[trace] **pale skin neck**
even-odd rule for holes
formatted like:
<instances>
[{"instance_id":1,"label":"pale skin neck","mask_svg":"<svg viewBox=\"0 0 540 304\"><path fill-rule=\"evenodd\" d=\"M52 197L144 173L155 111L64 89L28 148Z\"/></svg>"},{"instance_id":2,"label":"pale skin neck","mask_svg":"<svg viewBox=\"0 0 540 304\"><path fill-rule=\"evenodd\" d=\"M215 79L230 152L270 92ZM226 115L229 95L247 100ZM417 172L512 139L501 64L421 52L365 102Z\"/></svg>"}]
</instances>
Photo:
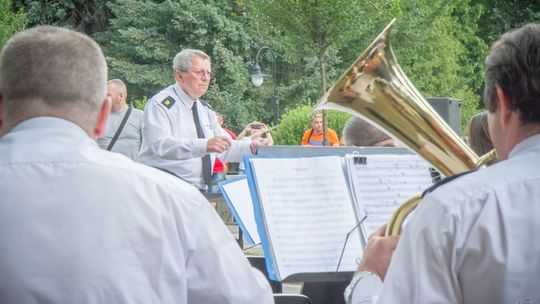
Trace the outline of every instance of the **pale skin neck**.
<instances>
[{"instance_id":1,"label":"pale skin neck","mask_svg":"<svg viewBox=\"0 0 540 304\"><path fill-rule=\"evenodd\" d=\"M518 120L515 125L509 128L506 133L509 134L504 137L504 141L501 142L500 147L497 151L498 157L500 159L507 159L512 150L520 143L533 135L540 134L540 125L536 124L528 124L524 125Z\"/></svg>"},{"instance_id":2,"label":"pale skin neck","mask_svg":"<svg viewBox=\"0 0 540 304\"><path fill-rule=\"evenodd\" d=\"M505 92L498 86L496 88L498 102L496 111L488 113L488 125L491 138L497 152L498 160L506 160L514 147L524 140L536 134L540 133L540 124L524 124L521 120L521 112L518 110L512 110L510 104L509 100Z\"/></svg>"},{"instance_id":3,"label":"pale skin neck","mask_svg":"<svg viewBox=\"0 0 540 304\"><path fill-rule=\"evenodd\" d=\"M189 97L191 97L193 101L197 101L200 96L197 96L197 94L195 94L189 91L183 84L179 83L178 83L179 85Z\"/></svg>"},{"instance_id":4,"label":"pale skin neck","mask_svg":"<svg viewBox=\"0 0 540 304\"><path fill-rule=\"evenodd\" d=\"M122 111L126 106L127 108L127 103L125 99L121 100L118 101L120 102L114 103L112 105L111 112L117 112Z\"/></svg>"}]
</instances>

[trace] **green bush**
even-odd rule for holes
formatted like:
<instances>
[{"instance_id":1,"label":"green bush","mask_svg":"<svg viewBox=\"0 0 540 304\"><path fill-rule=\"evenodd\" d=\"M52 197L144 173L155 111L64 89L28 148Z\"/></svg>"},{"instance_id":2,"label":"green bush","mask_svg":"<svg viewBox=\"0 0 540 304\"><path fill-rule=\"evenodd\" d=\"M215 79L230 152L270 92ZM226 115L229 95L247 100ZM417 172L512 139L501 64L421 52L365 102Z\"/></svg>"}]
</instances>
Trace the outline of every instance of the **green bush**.
<instances>
[{"instance_id":1,"label":"green bush","mask_svg":"<svg viewBox=\"0 0 540 304\"><path fill-rule=\"evenodd\" d=\"M144 108L148 100L149 99L145 96L141 99L137 99L129 101L129 103L133 108L141 110L144 110Z\"/></svg>"},{"instance_id":2,"label":"green bush","mask_svg":"<svg viewBox=\"0 0 540 304\"><path fill-rule=\"evenodd\" d=\"M301 143L302 136L307 129L311 128L310 123L310 119L313 112L313 106L309 105L303 105L286 112L282 117L278 128L272 132L275 145L300 145ZM327 111L328 115L328 127L336 131L339 137L346 122L350 117L350 115L346 113L335 111Z\"/></svg>"}]
</instances>

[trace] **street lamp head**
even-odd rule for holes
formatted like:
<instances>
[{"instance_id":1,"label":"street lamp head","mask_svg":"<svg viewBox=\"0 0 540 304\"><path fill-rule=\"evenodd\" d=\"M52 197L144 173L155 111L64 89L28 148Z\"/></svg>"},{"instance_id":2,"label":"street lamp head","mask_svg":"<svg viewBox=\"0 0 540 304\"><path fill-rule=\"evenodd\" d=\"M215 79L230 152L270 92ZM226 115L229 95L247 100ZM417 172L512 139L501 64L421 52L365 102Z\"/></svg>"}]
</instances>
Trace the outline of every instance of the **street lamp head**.
<instances>
[{"instance_id":1,"label":"street lamp head","mask_svg":"<svg viewBox=\"0 0 540 304\"><path fill-rule=\"evenodd\" d=\"M251 75L250 75L252 83L254 86L259 87L262 85L264 78L263 80L264 75L261 71L261 69L257 61L254 65L253 67Z\"/></svg>"}]
</instances>

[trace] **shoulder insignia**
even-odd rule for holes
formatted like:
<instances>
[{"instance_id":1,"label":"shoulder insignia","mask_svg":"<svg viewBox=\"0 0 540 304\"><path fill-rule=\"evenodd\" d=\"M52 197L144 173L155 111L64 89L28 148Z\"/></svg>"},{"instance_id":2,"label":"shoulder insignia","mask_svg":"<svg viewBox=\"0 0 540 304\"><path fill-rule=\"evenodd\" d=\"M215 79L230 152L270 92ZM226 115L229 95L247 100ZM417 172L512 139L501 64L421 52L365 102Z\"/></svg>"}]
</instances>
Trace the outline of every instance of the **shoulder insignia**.
<instances>
[{"instance_id":1,"label":"shoulder insignia","mask_svg":"<svg viewBox=\"0 0 540 304\"><path fill-rule=\"evenodd\" d=\"M206 107L207 107L211 110L214 111L214 110L206 100L200 99L201 104Z\"/></svg>"},{"instance_id":2,"label":"shoulder insignia","mask_svg":"<svg viewBox=\"0 0 540 304\"><path fill-rule=\"evenodd\" d=\"M474 169L456 174L445 178L439 181L432 186L425 190L422 194L422 198L426 195L432 192L439 187L447 183L460 177L468 174L474 172L475 172L479 169L475 168L477 169Z\"/></svg>"},{"instance_id":3,"label":"shoulder insignia","mask_svg":"<svg viewBox=\"0 0 540 304\"><path fill-rule=\"evenodd\" d=\"M162 104L169 109L173 106L176 101L171 96L167 96L161 103Z\"/></svg>"}]
</instances>

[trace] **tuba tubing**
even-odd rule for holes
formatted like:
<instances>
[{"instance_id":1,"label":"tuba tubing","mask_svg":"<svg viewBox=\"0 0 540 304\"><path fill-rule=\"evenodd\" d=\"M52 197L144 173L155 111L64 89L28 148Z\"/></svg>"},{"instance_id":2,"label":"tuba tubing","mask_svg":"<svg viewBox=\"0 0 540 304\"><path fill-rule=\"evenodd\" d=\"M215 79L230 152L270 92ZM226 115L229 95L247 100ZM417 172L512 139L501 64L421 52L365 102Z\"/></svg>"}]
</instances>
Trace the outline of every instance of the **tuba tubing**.
<instances>
[{"instance_id":1,"label":"tuba tubing","mask_svg":"<svg viewBox=\"0 0 540 304\"><path fill-rule=\"evenodd\" d=\"M396 19L393 19L377 37L324 95L315 106L313 110L330 109L343 111L362 118L377 126L382 130L422 157L445 176L449 176L478 167L496 155L493 151L480 158L472 150L448 125L430 105L414 86L403 72L397 62L390 44L390 32ZM394 235L399 234L403 222L408 214L417 206L421 199L419 194L401 206L393 216L387 228L387 235Z\"/></svg>"}]
</instances>

